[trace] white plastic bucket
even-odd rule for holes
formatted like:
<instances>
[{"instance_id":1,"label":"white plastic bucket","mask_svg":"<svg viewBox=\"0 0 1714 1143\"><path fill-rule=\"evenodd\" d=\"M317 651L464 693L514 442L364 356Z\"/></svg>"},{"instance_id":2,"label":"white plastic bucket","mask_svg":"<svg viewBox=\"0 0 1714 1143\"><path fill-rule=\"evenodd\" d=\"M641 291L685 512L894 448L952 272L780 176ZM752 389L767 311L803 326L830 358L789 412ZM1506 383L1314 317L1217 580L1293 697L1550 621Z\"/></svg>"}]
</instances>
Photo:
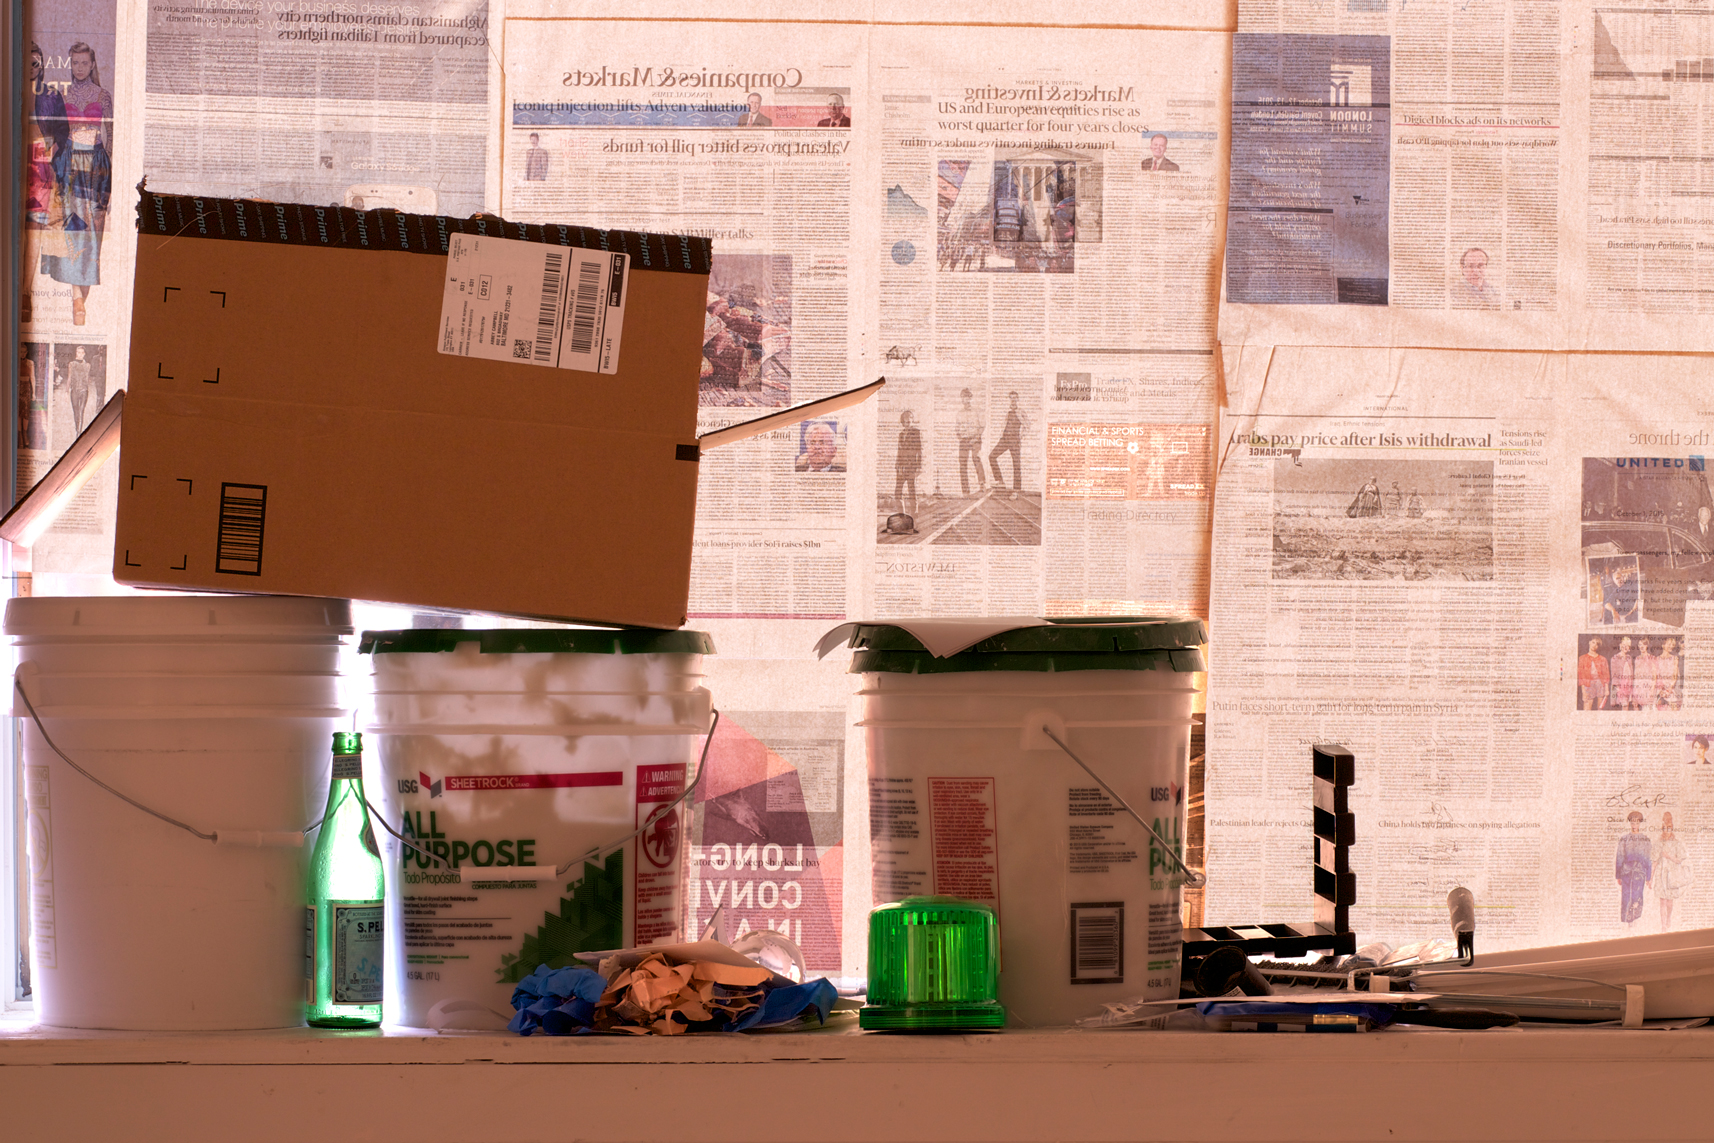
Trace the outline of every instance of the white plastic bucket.
<instances>
[{"instance_id":1,"label":"white plastic bucket","mask_svg":"<svg viewBox=\"0 0 1714 1143\"><path fill-rule=\"evenodd\" d=\"M337 669L340 636L351 632L346 602L264 596L18 598L8 603L4 625L21 658L17 676L54 744L86 770L149 807L223 839L214 845L126 803L74 771L51 749L14 690L11 711L22 719L30 866L32 983L39 1020L54 1026L135 1030L236 1030L300 1025L303 1017L304 849L229 843L266 833L282 842L312 820L326 794L329 739L341 713Z\"/></svg>"},{"instance_id":2,"label":"white plastic bucket","mask_svg":"<svg viewBox=\"0 0 1714 1143\"><path fill-rule=\"evenodd\" d=\"M869 772L874 903L936 893L976 901L997 909L1001 952L1000 999L1013 1025L1060 1025L1097 1013L1103 1003L1140 997L1177 998L1181 965L1180 874L1168 848L1182 858L1186 803L1185 791L1195 672L1205 669L1197 645L1206 639L1200 620L1106 622L1089 620L1006 633L939 660L900 627L859 627L851 671L863 674L862 706ZM1162 846L1049 736L1058 737L1160 835Z\"/></svg>"},{"instance_id":3,"label":"white plastic bucket","mask_svg":"<svg viewBox=\"0 0 1714 1143\"><path fill-rule=\"evenodd\" d=\"M368 729L383 779L387 822L440 860L388 839L389 1022L421 1027L501 1027L510 1019L514 983L543 963L556 967L574 963L572 954L672 939L680 925L685 804L662 815L643 835L590 862L575 859L625 838L680 795L694 775L696 741L708 728L711 702L701 682L701 656L713 647L698 631L441 630L365 633L361 648L372 660L375 714Z\"/></svg>"}]
</instances>

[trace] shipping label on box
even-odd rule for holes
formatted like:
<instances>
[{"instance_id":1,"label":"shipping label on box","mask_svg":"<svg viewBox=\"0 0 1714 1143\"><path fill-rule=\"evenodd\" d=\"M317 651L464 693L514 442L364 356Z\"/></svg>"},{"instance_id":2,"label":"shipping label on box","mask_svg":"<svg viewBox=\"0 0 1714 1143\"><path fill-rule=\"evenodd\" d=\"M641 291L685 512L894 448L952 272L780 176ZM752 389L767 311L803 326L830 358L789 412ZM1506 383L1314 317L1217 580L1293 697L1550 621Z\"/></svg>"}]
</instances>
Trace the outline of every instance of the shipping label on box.
<instances>
[{"instance_id":1,"label":"shipping label on box","mask_svg":"<svg viewBox=\"0 0 1714 1143\"><path fill-rule=\"evenodd\" d=\"M628 258L624 253L573 249L489 236L453 234L450 241L441 314L440 353L610 374L617 373L624 308Z\"/></svg>"}]
</instances>

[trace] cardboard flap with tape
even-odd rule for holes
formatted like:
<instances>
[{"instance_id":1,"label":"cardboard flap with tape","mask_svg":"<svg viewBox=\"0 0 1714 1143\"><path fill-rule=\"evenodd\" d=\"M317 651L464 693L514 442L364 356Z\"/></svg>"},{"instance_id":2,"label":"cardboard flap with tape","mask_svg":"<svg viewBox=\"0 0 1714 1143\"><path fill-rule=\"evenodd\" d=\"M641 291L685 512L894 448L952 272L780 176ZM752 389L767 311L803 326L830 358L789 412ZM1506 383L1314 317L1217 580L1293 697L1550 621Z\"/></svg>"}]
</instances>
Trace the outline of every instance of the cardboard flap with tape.
<instances>
[{"instance_id":1,"label":"cardboard flap with tape","mask_svg":"<svg viewBox=\"0 0 1714 1143\"><path fill-rule=\"evenodd\" d=\"M161 195L142 190L129 382L122 441L114 578L136 586L319 595L553 618L671 627L684 623L686 608L700 451L853 404L877 390L880 382L698 438L695 429L710 250L707 239L319 207Z\"/></svg>"}]
</instances>

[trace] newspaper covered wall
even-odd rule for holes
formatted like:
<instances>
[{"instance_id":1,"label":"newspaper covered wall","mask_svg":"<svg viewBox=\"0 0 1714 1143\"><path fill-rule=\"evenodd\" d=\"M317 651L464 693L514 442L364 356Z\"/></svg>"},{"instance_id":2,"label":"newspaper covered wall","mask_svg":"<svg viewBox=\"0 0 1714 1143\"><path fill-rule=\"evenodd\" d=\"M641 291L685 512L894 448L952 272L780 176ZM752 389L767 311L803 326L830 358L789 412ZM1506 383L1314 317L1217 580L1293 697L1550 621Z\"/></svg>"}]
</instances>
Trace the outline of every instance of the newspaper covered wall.
<instances>
[{"instance_id":1,"label":"newspaper covered wall","mask_svg":"<svg viewBox=\"0 0 1714 1143\"><path fill-rule=\"evenodd\" d=\"M1689 888L1709 845L1714 767L1702 770L1714 695L1704 643L1714 632L1714 504L1703 458L1714 438L1709 365L1699 358L1285 348L1253 357L1234 387L1235 412L1223 425L1211 626L1221 632L1208 697L1207 917L1216 924L1301 919L1311 913L1309 745L1342 742L1358 756L1355 930L1394 943L1443 933L1445 892L1459 884L1475 891L1483 948L1514 947L1714 924L1714 897Z\"/></svg>"},{"instance_id":2,"label":"newspaper covered wall","mask_svg":"<svg viewBox=\"0 0 1714 1143\"><path fill-rule=\"evenodd\" d=\"M1708 340L1714 217L1705 207L1707 79L1714 69L1707 19L1694 8L1564 6L1532 0L1492 3L1349 3L1311 13L1276 0L1244 0L1234 41L1233 159L1221 332L1224 343L1694 351Z\"/></svg>"},{"instance_id":3,"label":"newspaper covered wall","mask_svg":"<svg viewBox=\"0 0 1714 1143\"><path fill-rule=\"evenodd\" d=\"M814 638L841 618L939 614L1206 614L1217 372L1214 314L1227 168L1228 38L1223 3L1171 4L1143 14L1107 2L1056 22L999 27L985 4L955 4L933 25L901 3L734 14L709 4L587 7L454 0L401 4L185 2L121 11L112 133L121 148L113 184L182 192L708 234L717 251L705 319L699 426L705 431L886 376L889 388L868 406L708 452L702 461L690 622L717 637L716 701L730 716L699 811L689 927L703 923L716 895L742 910L733 927L790 924L821 972L860 973L868 880L868 846L866 785L842 656L814 663ZM48 561L96 584L111 565L111 510L92 503L76 545ZM119 310L130 275L129 225L107 250L88 319ZM123 328L108 324L84 352L108 352L107 388L123 382ZM68 293L41 347L43 373L72 334ZM57 450L75 429L68 394L59 409L33 408L25 432L46 413Z\"/></svg>"}]
</instances>

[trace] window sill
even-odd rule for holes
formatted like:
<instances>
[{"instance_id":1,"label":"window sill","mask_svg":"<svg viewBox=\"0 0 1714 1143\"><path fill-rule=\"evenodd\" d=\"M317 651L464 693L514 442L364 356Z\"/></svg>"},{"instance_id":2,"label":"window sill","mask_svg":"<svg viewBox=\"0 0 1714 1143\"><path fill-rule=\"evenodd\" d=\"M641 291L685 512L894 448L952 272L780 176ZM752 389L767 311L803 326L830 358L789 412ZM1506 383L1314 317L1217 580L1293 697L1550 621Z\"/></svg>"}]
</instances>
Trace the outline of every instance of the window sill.
<instances>
[{"instance_id":1,"label":"window sill","mask_svg":"<svg viewBox=\"0 0 1714 1143\"><path fill-rule=\"evenodd\" d=\"M369 1032L125 1033L49 1029L0 1023L0 1105L13 1139L283 1140L328 1139L506 1141L578 1137L611 1140L821 1140L1280 1139L1706 1139L1705 1081L1714 1058L1714 1028L1660 1033L1601 1030L1394 1031L1339 1035L1025 1031L979 1036L879 1036L846 1028L728 1037L521 1037L499 1034L439 1034L399 1028Z\"/></svg>"}]
</instances>

